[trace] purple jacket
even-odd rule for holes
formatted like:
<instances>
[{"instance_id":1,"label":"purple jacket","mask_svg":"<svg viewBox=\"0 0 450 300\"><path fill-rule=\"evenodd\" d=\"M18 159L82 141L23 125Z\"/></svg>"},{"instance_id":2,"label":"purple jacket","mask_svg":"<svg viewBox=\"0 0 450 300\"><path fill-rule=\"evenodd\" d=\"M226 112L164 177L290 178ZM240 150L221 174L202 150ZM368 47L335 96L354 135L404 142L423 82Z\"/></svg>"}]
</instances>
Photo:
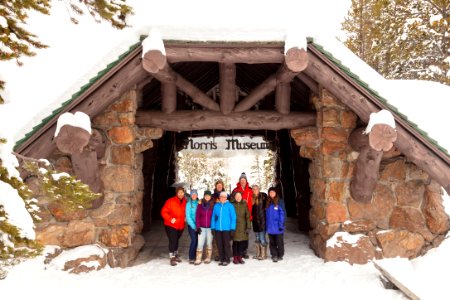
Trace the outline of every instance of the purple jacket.
<instances>
[{"instance_id":1,"label":"purple jacket","mask_svg":"<svg viewBox=\"0 0 450 300\"><path fill-rule=\"evenodd\" d=\"M201 227L206 228L210 228L211 226L211 219L214 205L211 200L208 202L203 202L199 205L198 205L196 213L196 226L197 228Z\"/></svg>"}]
</instances>

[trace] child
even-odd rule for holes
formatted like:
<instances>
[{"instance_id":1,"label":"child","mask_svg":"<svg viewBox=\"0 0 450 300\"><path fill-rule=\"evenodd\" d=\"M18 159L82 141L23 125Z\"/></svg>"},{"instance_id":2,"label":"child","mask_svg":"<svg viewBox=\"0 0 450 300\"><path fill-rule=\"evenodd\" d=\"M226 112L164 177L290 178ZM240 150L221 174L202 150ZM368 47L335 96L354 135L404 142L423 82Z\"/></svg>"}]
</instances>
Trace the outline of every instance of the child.
<instances>
[{"instance_id":1,"label":"child","mask_svg":"<svg viewBox=\"0 0 450 300\"><path fill-rule=\"evenodd\" d=\"M270 253L272 257L273 262L277 262L283 259L284 253L284 234L285 214L284 210L281 205L280 200L278 196L275 188L271 187L268 192L268 198L266 212L266 230L269 235Z\"/></svg>"},{"instance_id":2,"label":"child","mask_svg":"<svg viewBox=\"0 0 450 300\"><path fill-rule=\"evenodd\" d=\"M204 197L201 202L201 204L197 207L196 216L196 224L198 237L198 241L196 257L194 264L198 266L201 262L202 255L205 244L207 249L206 254L205 264L209 264L211 262L212 250L212 240L213 238L211 230L211 220L214 204L211 198L211 191L207 190L204 193Z\"/></svg>"},{"instance_id":3,"label":"child","mask_svg":"<svg viewBox=\"0 0 450 300\"><path fill-rule=\"evenodd\" d=\"M244 264L243 256L248 242L248 233L251 228L250 219L250 215L247 204L246 202L242 200L242 193L238 190L234 195L234 199L232 203L234 205L236 213L236 231L232 234L233 244L233 264Z\"/></svg>"}]
</instances>

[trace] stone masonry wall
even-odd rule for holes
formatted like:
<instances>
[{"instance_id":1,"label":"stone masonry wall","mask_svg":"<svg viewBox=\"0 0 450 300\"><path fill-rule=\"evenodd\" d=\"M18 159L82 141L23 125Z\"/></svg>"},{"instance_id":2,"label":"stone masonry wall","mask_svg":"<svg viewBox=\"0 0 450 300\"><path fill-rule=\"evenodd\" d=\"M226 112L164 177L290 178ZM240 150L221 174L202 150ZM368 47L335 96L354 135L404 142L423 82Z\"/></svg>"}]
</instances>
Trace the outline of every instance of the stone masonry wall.
<instances>
[{"instance_id":1,"label":"stone masonry wall","mask_svg":"<svg viewBox=\"0 0 450 300\"><path fill-rule=\"evenodd\" d=\"M37 194L43 221L37 225L37 239L44 244L57 245L68 248L97 243L109 249L108 260L109 265L113 267L125 267L131 264L140 249L144 244L144 238L140 235L143 225L142 215L144 180L142 173L143 157L142 152L153 146L152 139L159 139L162 135L162 130L157 128L140 128L135 125L135 115L139 102L139 95L136 91L132 90L123 95L112 105L92 121L92 127L101 131L107 139L107 148L105 157L98 162L104 187L104 200L100 208L84 210L69 214L52 208L51 202ZM73 174L70 158L56 150L50 159L58 171L63 171Z\"/></svg>"},{"instance_id":2,"label":"stone masonry wall","mask_svg":"<svg viewBox=\"0 0 450 300\"><path fill-rule=\"evenodd\" d=\"M365 263L370 259L396 256L412 258L422 254L430 248L435 247L442 241L449 228L449 219L443 208L440 187L425 173L394 150L385 154L380 169L380 178L371 202L366 204L355 201L350 195L349 187L358 153L353 151L348 143L348 137L356 126L357 116L326 90L322 90L321 95L313 99L317 112L317 126L293 130L290 133L300 147L300 156L312 159L309 168L310 175L311 199L310 221L312 229L310 233L311 245L317 255L328 261L347 261L351 263Z\"/></svg>"}]
</instances>

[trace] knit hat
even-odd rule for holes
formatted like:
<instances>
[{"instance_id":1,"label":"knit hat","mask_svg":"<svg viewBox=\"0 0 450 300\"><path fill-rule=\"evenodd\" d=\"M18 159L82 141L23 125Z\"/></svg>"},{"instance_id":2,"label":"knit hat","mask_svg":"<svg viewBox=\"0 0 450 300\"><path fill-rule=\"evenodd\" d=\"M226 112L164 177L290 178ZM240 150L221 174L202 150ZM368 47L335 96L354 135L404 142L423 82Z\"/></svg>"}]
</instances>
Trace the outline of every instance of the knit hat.
<instances>
[{"instance_id":1,"label":"knit hat","mask_svg":"<svg viewBox=\"0 0 450 300\"><path fill-rule=\"evenodd\" d=\"M228 198L228 194L226 192L222 192L221 191L220 196L224 196Z\"/></svg>"},{"instance_id":2,"label":"knit hat","mask_svg":"<svg viewBox=\"0 0 450 300\"><path fill-rule=\"evenodd\" d=\"M204 196L208 195L211 196L212 194L210 190L206 190L204 193Z\"/></svg>"},{"instance_id":3,"label":"knit hat","mask_svg":"<svg viewBox=\"0 0 450 300\"><path fill-rule=\"evenodd\" d=\"M193 194L197 194L198 196L198 192L197 189L192 189L190 192L191 197Z\"/></svg>"},{"instance_id":4,"label":"knit hat","mask_svg":"<svg viewBox=\"0 0 450 300\"><path fill-rule=\"evenodd\" d=\"M239 180L243 178L245 178L247 181L247 177L245 172L242 172L239 178Z\"/></svg>"}]
</instances>

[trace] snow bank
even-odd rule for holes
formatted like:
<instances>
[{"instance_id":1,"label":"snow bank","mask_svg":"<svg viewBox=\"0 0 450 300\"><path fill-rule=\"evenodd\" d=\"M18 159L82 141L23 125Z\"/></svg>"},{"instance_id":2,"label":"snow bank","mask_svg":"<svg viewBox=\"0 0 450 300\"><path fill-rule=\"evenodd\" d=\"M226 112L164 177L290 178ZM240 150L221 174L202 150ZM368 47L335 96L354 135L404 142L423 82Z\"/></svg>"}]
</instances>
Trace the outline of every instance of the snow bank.
<instances>
[{"instance_id":1,"label":"snow bank","mask_svg":"<svg viewBox=\"0 0 450 300\"><path fill-rule=\"evenodd\" d=\"M35 237L34 226L32 218L27 210L26 210L24 201L19 195L17 190L10 185L0 180L0 205L3 206L8 218L8 222L12 225L16 226L20 232L20 236L34 241Z\"/></svg>"},{"instance_id":2,"label":"snow bank","mask_svg":"<svg viewBox=\"0 0 450 300\"><path fill-rule=\"evenodd\" d=\"M79 259L80 258L86 258L95 255L101 257L101 258L105 256L105 249L104 249L97 245L86 245L84 246L76 247L76 248L64 251L50 262L49 268L56 270L63 270L66 262ZM98 266L98 262L91 262L96 266ZM86 266L90 266L91 265L85 262Z\"/></svg>"},{"instance_id":3,"label":"snow bank","mask_svg":"<svg viewBox=\"0 0 450 300\"><path fill-rule=\"evenodd\" d=\"M335 248L336 247L342 247L342 243L352 244L352 247L356 247L359 240L359 239L363 237L365 235L359 234L351 234L347 232L336 232L334 235L327 240L327 247Z\"/></svg>"}]
</instances>

